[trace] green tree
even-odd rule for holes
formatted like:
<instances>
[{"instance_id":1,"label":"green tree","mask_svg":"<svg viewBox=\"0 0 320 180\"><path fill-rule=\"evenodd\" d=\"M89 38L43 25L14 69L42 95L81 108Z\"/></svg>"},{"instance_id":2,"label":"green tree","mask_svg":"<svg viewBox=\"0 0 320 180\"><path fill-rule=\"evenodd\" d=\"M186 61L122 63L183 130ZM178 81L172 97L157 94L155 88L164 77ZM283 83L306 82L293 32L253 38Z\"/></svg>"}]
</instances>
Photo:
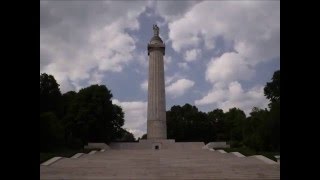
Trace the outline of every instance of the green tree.
<instances>
[{"instance_id":1,"label":"green tree","mask_svg":"<svg viewBox=\"0 0 320 180\"><path fill-rule=\"evenodd\" d=\"M111 92L103 85L93 85L86 88L81 89L77 94L72 103L70 108L70 112L66 115L65 119L67 124L66 129L68 129L68 137L76 138L81 139L82 143L85 144L89 142L105 142L107 143L120 137L121 135L121 127L124 123L124 114L120 106L113 105L111 100L112 96Z\"/></svg>"},{"instance_id":2,"label":"green tree","mask_svg":"<svg viewBox=\"0 0 320 180\"><path fill-rule=\"evenodd\" d=\"M70 111L71 105L72 105L74 100L75 100L77 93L74 91L70 91L65 93L62 95L62 106L63 116L66 116L69 111Z\"/></svg>"},{"instance_id":3,"label":"green tree","mask_svg":"<svg viewBox=\"0 0 320 180\"><path fill-rule=\"evenodd\" d=\"M141 138L142 139L147 139L147 134L143 134Z\"/></svg>"},{"instance_id":4,"label":"green tree","mask_svg":"<svg viewBox=\"0 0 320 180\"><path fill-rule=\"evenodd\" d=\"M133 134L122 128L121 128L120 132L121 134L121 138L118 138L117 141L124 142L132 142L136 141L136 140Z\"/></svg>"},{"instance_id":5,"label":"green tree","mask_svg":"<svg viewBox=\"0 0 320 180\"><path fill-rule=\"evenodd\" d=\"M275 71L273 75L272 80L271 82L267 82L267 83L264 89L264 93L267 98L272 102L280 102L280 70L276 71Z\"/></svg>"},{"instance_id":6,"label":"green tree","mask_svg":"<svg viewBox=\"0 0 320 180\"><path fill-rule=\"evenodd\" d=\"M244 144L248 147L257 151L264 150L268 143L268 141L266 138L270 132L266 127L266 124L268 120L269 113L265 108L265 110L254 107L251 112L249 117L246 120L244 126Z\"/></svg>"},{"instance_id":7,"label":"green tree","mask_svg":"<svg viewBox=\"0 0 320 180\"><path fill-rule=\"evenodd\" d=\"M40 114L40 152L48 151L58 147L62 146L63 144L64 131L62 126L58 120L56 115L52 112L46 112Z\"/></svg>"},{"instance_id":8,"label":"green tree","mask_svg":"<svg viewBox=\"0 0 320 180\"><path fill-rule=\"evenodd\" d=\"M210 122L213 129L214 134L213 137L215 141L224 141L226 140L225 127L225 117L224 113L222 109L215 109L215 110L208 112L208 118Z\"/></svg>"},{"instance_id":9,"label":"green tree","mask_svg":"<svg viewBox=\"0 0 320 180\"><path fill-rule=\"evenodd\" d=\"M280 150L280 70L274 72L272 79L272 81L267 83L264 89L265 96L272 102L269 105L270 110L270 114L269 119L266 125L269 130L273 132L274 133L271 133L267 136L269 140L269 148L275 150Z\"/></svg>"},{"instance_id":10,"label":"green tree","mask_svg":"<svg viewBox=\"0 0 320 180\"><path fill-rule=\"evenodd\" d=\"M61 93L59 88L59 84L56 82L55 78L51 75L45 74L47 73L42 73L40 76L40 113L52 111L51 112L57 113L55 114L59 116L61 115L60 102L61 104Z\"/></svg>"},{"instance_id":11,"label":"green tree","mask_svg":"<svg viewBox=\"0 0 320 180\"><path fill-rule=\"evenodd\" d=\"M246 115L245 114L241 109L237 108L234 107L234 108L229 109L229 111L225 113L225 125L226 129L227 139L231 141L231 145L238 146L240 146L244 136L243 137L244 131L243 133L244 127L244 123L246 119Z\"/></svg>"},{"instance_id":12,"label":"green tree","mask_svg":"<svg viewBox=\"0 0 320 180\"><path fill-rule=\"evenodd\" d=\"M198 110L196 106L193 106L189 104L185 104L184 106L173 106L167 113L167 131L169 139L174 139L177 141L197 141L208 142L214 139L214 133L213 128L208 118L207 114L202 112Z\"/></svg>"},{"instance_id":13,"label":"green tree","mask_svg":"<svg viewBox=\"0 0 320 180\"><path fill-rule=\"evenodd\" d=\"M269 120L267 125L269 130L271 130L268 132L273 132L269 134L270 148L271 149L275 151L280 151L280 102L273 102L271 104Z\"/></svg>"},{"instance_id":14,"label":"green tree","mask_svg":"<svg viewBox=\"0 0 320 180\"><path fill-rule=\"evenodd\" d=\"M40 76L40 151L48 151L63 145L64 143L63 139L64 135L64 131L60 117L62 116L61 105L61 93L59 88L59 84L58 84L53 76L45 73L41 73Z\"/></svg>"}]
</instances>

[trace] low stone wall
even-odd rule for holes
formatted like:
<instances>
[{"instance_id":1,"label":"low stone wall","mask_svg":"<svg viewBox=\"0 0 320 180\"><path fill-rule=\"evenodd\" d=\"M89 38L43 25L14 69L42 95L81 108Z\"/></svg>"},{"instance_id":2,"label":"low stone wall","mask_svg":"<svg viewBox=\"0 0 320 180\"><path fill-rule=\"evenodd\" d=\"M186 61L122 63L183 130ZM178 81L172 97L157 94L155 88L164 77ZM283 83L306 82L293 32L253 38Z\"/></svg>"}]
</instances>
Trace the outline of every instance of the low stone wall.
<instances>
[{"instance_id":1,"label":"low stone wall","mask_svg":"<svg viewBox=\"0 0 320 180\"><path fill-rule=\"evenodd\" d=\"M111 143L108 145L112 148L110 149L154 149L156 145L160 149L167 149L169 146L169 144L174 144L175 142L175 141L171 139L165 140L167 139L161 140L150 140L146 139L148 140L141 140L138 142L127 142Z\"/></svg>"},{"instance_id":2,"label":"low stone wall","mask_svg":"<svg viewBox=\"0 0 320 180\"><path fill-rule=\"evenodd\" d=\"M162 140L150 140L146 139L148 140L141 140L138 142L132 142L114 143L110 143L109 145L111 149L155 149L156 145L158 149L182 149L180 150L187 149L201 149L204 145L204 143L202 142L174 142L176 141L172 139Z\"/></svg>"},{"instance_id":3,"label":"low stone wall","mask_svg":"<svg viewBox=\"0 0 320 180\"><path fill-rule=\"evenodd\" d=\"M170 150L171 149L182 149L180 150L187 149L201 149L205 144L202 142L177 142L173 144L172 144L169 145Z\"/></svg>"},{"instance_id":4,"label":"low stone wall","mask_svg":"<svg viewBox=\"0 0 320 180\"><path fill-rule=\"evenodd\" d=\"M106 144L104 143L88 143L88 145L83 147L86 149L93 149L91 148L106 149L107 150L111 148Z\"/></svg>"},{"instance_id":5,"label":"low stone wall","mask_svg":"<svg viewBox=\"0 0 320 180\"><path fill-rule=\"evenodd\" d=\"M205 145L207 146L207 147L211 149L214 148L212 149L217 148L230 148L230 145L226 144L226 142L211 142Z\"/></svg>"}]
</instances>

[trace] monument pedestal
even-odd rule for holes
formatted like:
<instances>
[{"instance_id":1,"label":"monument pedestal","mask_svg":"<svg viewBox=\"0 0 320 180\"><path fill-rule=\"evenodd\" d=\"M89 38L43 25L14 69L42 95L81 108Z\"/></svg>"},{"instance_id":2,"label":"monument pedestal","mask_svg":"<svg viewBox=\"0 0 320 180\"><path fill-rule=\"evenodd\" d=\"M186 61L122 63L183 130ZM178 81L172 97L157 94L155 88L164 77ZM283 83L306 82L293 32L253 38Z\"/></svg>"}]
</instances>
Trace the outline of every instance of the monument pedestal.
<instances>
[{"instance_id":1,"label":"monument pedestal","mask_svg":"<svg viewBox=\"0 0 320 180\"><path fill-rule=\"evenodd\" d=\"M146 150L147 149L154 150L167 149L172 148L175 144L175 140L173 139L141 139L143 140L139 140L139 142L127 142L111 143L108 145L112 148L110 149L142 149Z\"/></svg>"},{"instance_id":2,"label":"monument pedestal","mask_svg":"<svg viewBox=\"0 0 320 180\"><path fill-rule=\"evenodd\" d=\"M140 144L145 147L156 150L164 149L168 149L170 146L171 145L175 143L175 140L173 139L141 139L143 140L139 140L139 144Z\"/></svg>"},{"instance_id":3,"label":"monument pedestal","mask_svg":"<svg viewBox=\"0 0 320 180\"><path fill-rule=\"evenodd\" d=\"M177 142L176 143L174 139L141 139L143 140L139 140L139 142L128 142L110 143L109 145L111 149L116 149L139 150L137 149L144 150L148 150L146 149L153 150L162 150L160 149L167 150L167 149L174 150L183 150L187 149L192 150L190 149L198 150L202 148L205 144L202 142Z\"/></svg>"}]
</instances>

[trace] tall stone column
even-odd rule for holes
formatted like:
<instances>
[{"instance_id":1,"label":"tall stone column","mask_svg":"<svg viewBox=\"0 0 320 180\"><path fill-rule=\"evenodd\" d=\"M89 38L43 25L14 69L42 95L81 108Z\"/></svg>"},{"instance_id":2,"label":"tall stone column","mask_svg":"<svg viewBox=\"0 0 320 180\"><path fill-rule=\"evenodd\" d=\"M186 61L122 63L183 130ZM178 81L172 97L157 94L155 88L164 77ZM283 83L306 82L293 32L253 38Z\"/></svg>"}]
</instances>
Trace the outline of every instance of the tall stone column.
<instances>
[{"instance_id":1,"label":"tall stone column","mask_svg":"<svg viewBox=\"0 0 320 180\"><path fill-rule=\"evenodd\" d=\"M148 93L148 100L147 123L147 139L167 139L166 116L166 109L165 92L164 69L164 62L163 57L165 54L165 45L162 40L159 36L159 29L157 25L153 25L154 35L151 39L148 45L149 66Z\"/></svg>"}]
</instances>

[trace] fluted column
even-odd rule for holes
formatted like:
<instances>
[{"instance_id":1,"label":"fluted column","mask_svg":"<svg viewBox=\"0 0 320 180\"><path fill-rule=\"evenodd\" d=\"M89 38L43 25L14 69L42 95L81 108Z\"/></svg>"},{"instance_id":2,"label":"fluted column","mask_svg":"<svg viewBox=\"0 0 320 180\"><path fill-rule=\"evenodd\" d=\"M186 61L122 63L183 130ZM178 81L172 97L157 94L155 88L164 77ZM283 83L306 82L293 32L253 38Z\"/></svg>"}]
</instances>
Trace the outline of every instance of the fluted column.
<instances>
[{"instance_id":1,"label":"fluted column","mask_svg":"<svg viewBox=\"0 0 320 180\"><path fill-rule=\"evenodd\" d=\"M167 139L166 118L166 111L165 92L164 69L164 63L163 58L165 50L165 45L161 42L162 43L150 44L148 45L149 65L148 93L148 106L147 117L148 115L147 124L147 139Z\"/></svg>"}]
</instances>

